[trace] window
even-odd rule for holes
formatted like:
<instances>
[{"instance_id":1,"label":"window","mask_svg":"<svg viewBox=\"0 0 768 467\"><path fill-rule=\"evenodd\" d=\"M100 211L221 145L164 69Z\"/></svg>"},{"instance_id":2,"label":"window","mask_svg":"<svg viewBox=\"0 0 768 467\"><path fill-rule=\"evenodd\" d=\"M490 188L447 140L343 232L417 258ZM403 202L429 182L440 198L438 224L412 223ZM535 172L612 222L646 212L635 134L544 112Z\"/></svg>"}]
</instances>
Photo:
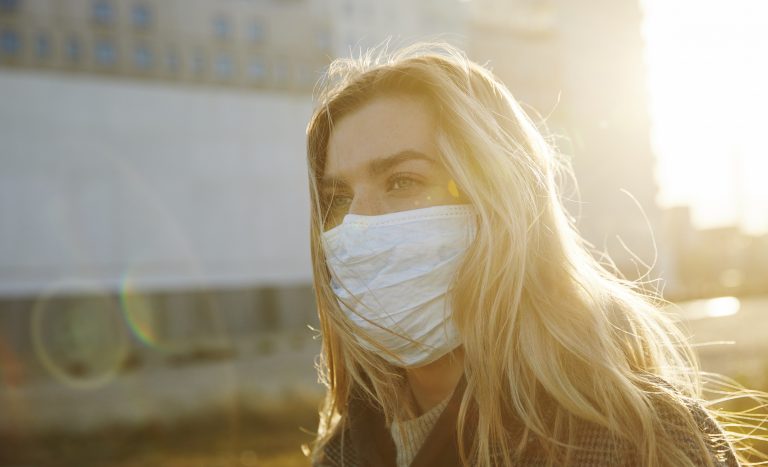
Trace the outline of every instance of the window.
<instances>
[{"instance_id":1,"label":"window","mask_svg":"<svg viewBox=\"0 0 768 467\"><path fill-rule=\"evenodd\" d=\"M256 81L263 81L266 77L267 73L266 64L262 59L256 58L251 60L248 66L248 76L251 80Z\"/></svg>"},{"instance_id":2,"label":"window","mask_svg":"<svg viewBox=\"0 0 768 467\"><path fill-rule=\"evenodd\" d=\"M19 36L17 32L9 29L5 29L0 32L0 49L3 55L12 56L16 55L20 52L21 45Z\"/></svg>"},{"instance_id":3,"label":"window","mask_svg":"<svg viewBox=\"0 0 768 467\"><path fill-rule=\"evenodd\" d=\"M96 0L93 4L92 9L92 13L94 21L101 24L109 24L113 22L114 18L114 9L112 4L107 0Z\"/></svg>"},{"instance_id":4,"label":"window","mask_svg":"<svg viewBox=\"0 0 768 467\"><path fill-rule=\"evenodd\" d=\"M134 26L138 28L148 28L151 24L151 11L148 5L144 4L136 4L133 8L132 13Z\"/></svg>"},{"instance_id":5,"label":"window","mask_svg":"<svg viewBox=\"0 0 768 467\"><path fill-rule=\"evenodd\" d=\"M41 33L37 35L35 43L35 49L37 58L42 59L49 58L51 55L51 43L50 39L48 35L44 33Z\"/></svg>"},{"instance_id":6,"label":"window","mask_svg":"<svg viewBox=\"0 0 768 467\"><path fill-rule=\"evenodd\" d=\"M214 18L213 25L215 37L219 39L229 39L231 35L231 23L228 18L222 16L218 16Z\"/></svg>"},{"instance_id":7,"label":"window","mask_svg":"<svg viewBox=\"0 0 768 467\"><path fill-rule=\"evenodd\" d=\"M249 39L251 42L259 44L265 42L266 38L266 32L264 23L260 20L255 20L250 23L248 31Z\"/></svg>"},{"instance_id":8,"label":"window","mask_svg":"<svg viewBox=\"0 0 768 467\"><path fill-rule=\"evenodd\" d=\"M96 42L95 49L95 57L96 61L99 65L106 66L113 66L116 62L116 52L114 44L109 40L100 40Z\"/></svg>"},{"instance_id":9,"label":"window","mask_svg":"<svg viewBox=\"0 0 768 467\"><path fill-rule=\"evenodd\" d=\"M0 0L0 13L12 13L18 11L19 1L17 0Z\"/></svg>"},{"instance_id":10,"label":"window","mask_svg":"<svg viewBox=\"0 0 768 467\"><path fill-rule=\"evenodd\" d=\"M234 70L234 66L233 62L232 57L226 54L221 54L216 57L215 66L215 70L218 77L225 78L231 78Z\"/></svg>"},{"instance_id":11,"label":"window","mask_svg":"<svg viewBox=\"0 0 768 467\"><path fill-rule=\"evenodd\" d=\"M146 70L152 67L152 55L151 50L146 45L140 45L135 48L134 53L134 63L137 69Z\"/></svg>"},{"instance_id":12,"label":"window","mask_svg":"<svg viewBox=\"0 0 768 467\"><path fill-rule=\"evenodd\" d=\"M66 53L67 57L71 62L75 63L80 60L81 52L81 46L80 42L78 38L73 36L67 40L66 45Z\"/></svg>"}]
</instances>

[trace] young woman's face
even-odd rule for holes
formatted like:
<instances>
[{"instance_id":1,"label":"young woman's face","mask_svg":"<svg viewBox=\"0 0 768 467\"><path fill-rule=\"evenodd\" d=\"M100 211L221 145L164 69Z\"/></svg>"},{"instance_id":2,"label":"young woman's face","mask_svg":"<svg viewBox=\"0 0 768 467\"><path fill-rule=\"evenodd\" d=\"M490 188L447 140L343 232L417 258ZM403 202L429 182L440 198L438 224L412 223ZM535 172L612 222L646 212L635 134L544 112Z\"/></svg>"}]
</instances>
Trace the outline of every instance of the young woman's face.
<instances>
[{"instance_id":1,"label":"young woman's face","mask_svg":"<svg viewBox=\"0 0 768 467\"><path fill-rule=\"evenodd\" d=\"M376 98L336 121L329 139L325 172L320 182L320 192L327 210L326 229L341 223L345 214L376 215L439 205L467 203L439 158L435 137L436 127L435 119L421 99L395 96Z\"/></svg>"}]
</instances>

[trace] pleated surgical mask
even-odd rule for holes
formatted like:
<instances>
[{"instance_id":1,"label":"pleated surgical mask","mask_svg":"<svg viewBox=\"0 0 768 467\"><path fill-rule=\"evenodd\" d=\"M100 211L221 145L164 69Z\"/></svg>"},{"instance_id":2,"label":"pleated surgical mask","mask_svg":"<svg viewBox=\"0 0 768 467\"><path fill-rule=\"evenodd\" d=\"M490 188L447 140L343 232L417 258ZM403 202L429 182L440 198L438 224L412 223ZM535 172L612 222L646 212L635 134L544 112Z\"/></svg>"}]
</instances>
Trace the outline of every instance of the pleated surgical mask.
<instances>
[{"instance_id":1,"label":"pleated surgical mask","mask_svg":"<svg viewBox=\"0 0 768 467\"><path fill-rule=\"evenodd\" d=\"M323 244L327 262L332 278L331 285L340 305L353 324L391 353L380 353L383 358L398 366L417 367L431 363L460 345L461 340L452 320L452 312L448 298L449 288L459 265L476 232L473 207L469 204L436 206L375 216L347 214L341 224L323 233ZM358 342L369 351L380 352L375 346L358 335Z\"/></svg>"}]
</instances>

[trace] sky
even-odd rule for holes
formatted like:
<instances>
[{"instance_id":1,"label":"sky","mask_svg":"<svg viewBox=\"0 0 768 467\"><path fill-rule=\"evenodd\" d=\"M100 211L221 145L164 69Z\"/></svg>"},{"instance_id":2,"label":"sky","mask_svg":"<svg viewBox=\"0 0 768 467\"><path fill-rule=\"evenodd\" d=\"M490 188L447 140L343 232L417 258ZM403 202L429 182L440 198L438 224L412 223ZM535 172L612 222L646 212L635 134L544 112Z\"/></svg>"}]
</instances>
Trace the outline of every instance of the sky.
<instances>
[{"instance_id":1,"label":"sky","mask_svg":"<svg viewBox=\"0 0 768 467\"><path fill-rule=\"evenodd\" d=\"M703 228L736 224L748 234L768 234L768 149L766 138L768 103L768 0L642 0L644 15L643 34L646 45L646 61L648 72L649 109L652 123L652 143L657 159L656 177L660 188L658 201L663 207L689 205L695 227Z\"/></svg>"}]
</instances>

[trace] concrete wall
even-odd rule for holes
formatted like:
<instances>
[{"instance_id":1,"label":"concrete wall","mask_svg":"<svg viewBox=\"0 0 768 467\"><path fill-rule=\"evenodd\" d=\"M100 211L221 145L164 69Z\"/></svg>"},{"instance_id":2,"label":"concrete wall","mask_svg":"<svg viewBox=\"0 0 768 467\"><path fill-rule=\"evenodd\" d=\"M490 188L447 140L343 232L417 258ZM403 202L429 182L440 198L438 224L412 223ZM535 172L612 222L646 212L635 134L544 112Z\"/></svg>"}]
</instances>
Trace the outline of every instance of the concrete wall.
<instances>
[{"instance_id":1,"label":"concrete wall","mask_svg":"<svg viewBox=\"0 0 768 467\"><path fill-rule=\"evenodd\" d=\"M310 96L179 87L123 80L0 70L0 295L44 294L47 290L85 292L119 290L127 285L143 290L201 286L308 283L310 276L308 244L308 200L305 163L305 127L311 111Z\"/></svg>"}]
</instances>

